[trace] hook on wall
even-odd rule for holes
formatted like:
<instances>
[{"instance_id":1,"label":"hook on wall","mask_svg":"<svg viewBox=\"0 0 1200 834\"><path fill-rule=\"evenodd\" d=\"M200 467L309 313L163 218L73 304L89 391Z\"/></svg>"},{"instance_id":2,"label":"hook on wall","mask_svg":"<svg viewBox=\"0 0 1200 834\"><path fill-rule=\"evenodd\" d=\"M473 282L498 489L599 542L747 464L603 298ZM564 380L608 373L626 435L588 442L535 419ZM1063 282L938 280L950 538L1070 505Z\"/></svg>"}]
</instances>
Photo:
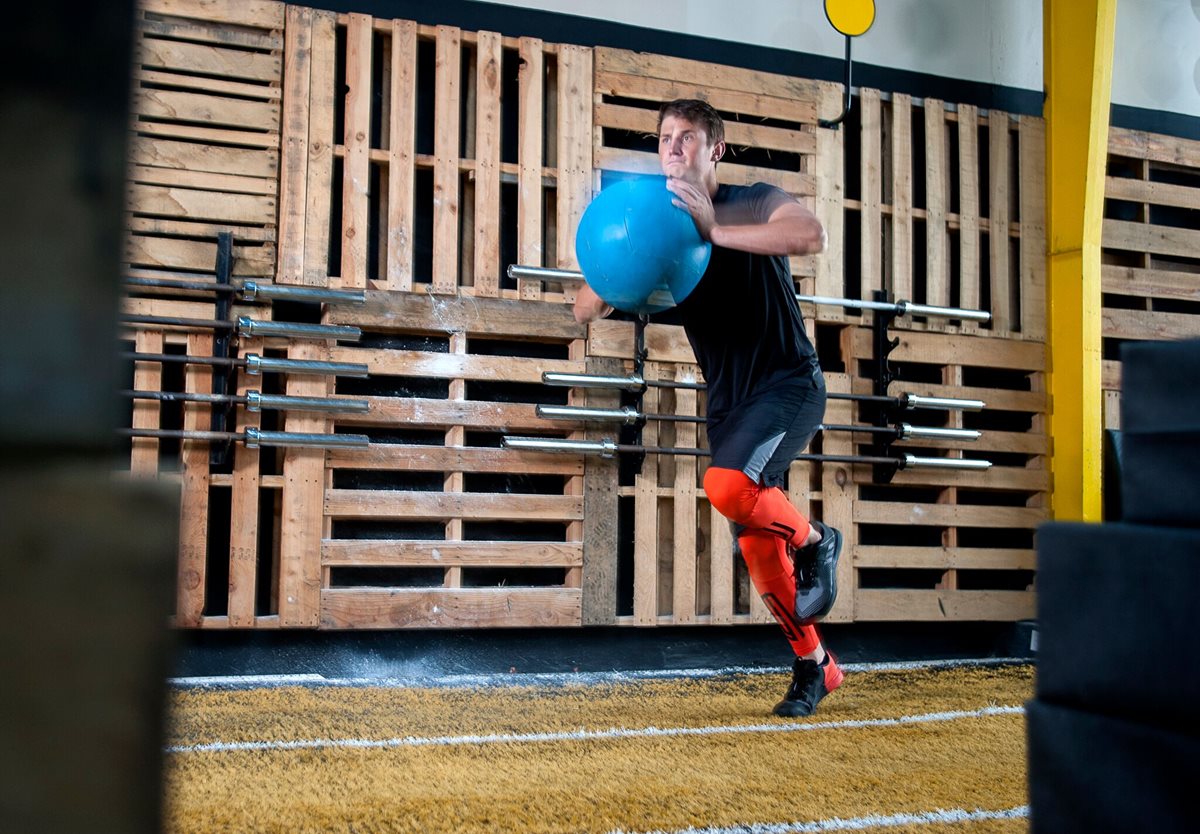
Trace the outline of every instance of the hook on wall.
<instances>
[{"instance_id":1,"label":"hook on wall","mask_svg":"<svg viewBox=\"0 0 1200 834\"><path fill-rule=\"evenodd\" d=\"M832 120L821 119L817 121L820 127L836 129L849 113L851 105L852 71L852 39L865 33L871 28L875 18L875 0L825 0L824 6L827 19L834 29L845 36L845 70L843 111L837 118Z\"/></svg>"}]
</instances>

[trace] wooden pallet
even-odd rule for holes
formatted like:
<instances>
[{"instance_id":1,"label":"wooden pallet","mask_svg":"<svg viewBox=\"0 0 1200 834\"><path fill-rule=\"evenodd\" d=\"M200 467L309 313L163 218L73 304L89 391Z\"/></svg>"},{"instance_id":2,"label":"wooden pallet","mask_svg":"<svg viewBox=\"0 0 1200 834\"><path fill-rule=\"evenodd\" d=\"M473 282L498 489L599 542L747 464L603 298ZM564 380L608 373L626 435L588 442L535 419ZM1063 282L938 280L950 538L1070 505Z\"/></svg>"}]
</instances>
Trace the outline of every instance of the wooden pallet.
<instances>
[{"instance_id":1,"label":"wooden pallet","mask_svg":"<svg viewBox=\"0 0 1200 834\"><path fill-rule=\"evenodd\" d=\"M863 88L845 139L847 159L858 159L854 191L845 199L849 245L846 250L846 292L830 293L870 299L876 290L887 289L894 299L988 311L994 317L987 325L933 318L905 326L924 329L988 334L1005 338L1045 341L1044 120L1032 117L1015 117L995 109L983 115L974 105L954 105L931 97L919 103L903 93L884 97L879 90Z\"/></svg>"},{"instance_id":2,"label":"wooden pallet","mask_svg":"<svg viewBox=\"0 0 1200 834\"><path fill-rule=\"evenodd\" d=\"M1045 417L1049 405L1044 391L1045 347L1033 342L1002 342L978 336L898 331L899 344L890 358L898 377L888 393L907 392L924 395L980 399L987 404L982 412L910 412L912 425L943 425L949 428L978 428L984 432L978 441L898 441L891 449L920 456L981 458L993 461L991 470L976 472L913 468L897 472L889 484L875 484L870 466L848 467L855 489L847 541L855 575L851 585L854 620L1015 620L1034 616L1033 572L1035 568L1034 531L1048 516L1050 482ZM874 355L871 330L852 327L843 332L843 353L852 372L850 391L876 394L872 381L862 374ZM870 413L844 405L853 423L872 423Z\"/></svg>"},{"instance_id":3,"label":"wooden pallet","mask_svg":"<svg viewBox=\"0 0 1200 834\"><path fill-rule=\"evenodd\" d=\"M330 278L341 287L539 299L544 293L540 282L510 280L505 274L507 264L574 268L573 223L591 197L592 169L590 89L592 71L590 50L455 28L289 7L289 53L296 56L285 83L280 280L311 283ZM344 76L347 91L343 108L335 100L335 80Z\"/></svg>"},{"instance_id":4,"label":"wooden pallet","mask_svg":"<svg viewBox=\"0 0 1200 834\"><path fill-rule=\"evenodd\" d=\"M1106 392L1106 426L1119 428L1120 345L1127 341L1194 338L1200 335L1200 236L1196 218L1200 210L1200 142L1114 128L1110 132L1106 203L1102 245L1103 336L1104 342L1103 388Z\"/></svg>"},{"instance_id":5,"label":"wooden pallet","mask_svg":"<svg viewBox=\"0 0 1200 834\"><path fill-rule=\"evenodd\" d=\"M197 0L147 0L139 4L129 159L126 259L130 269L148 273L212 273L218 232L231 231L235 244L235 274L260 278L274 273L276 215L278 210L284 7L282 3L208 3Z\"/></svg>"},{"instance_id":6,"label":"wooden pallet","mask_svg":"<svg viewBox=\"0 0 1200 834\"><path fill-rule=\"evenodd\" d=\"M338 392L367 397L370 413L339 418L338 426L375 437L371 450L329 453L323 503L326 529L315 549L305 550L320 569L319 605L322 628L567 626L582 623L584 463L578 456L525 453L498 448L502 434L568 436L571 428L536 415L536 402L565 398L568 391L541 386L543 371L583 373L582 330L563 305L532 305L513 300L373 292L365 309L343 310L334 320L352 320L369 331L363 345L331 350L334 360L367 363L372 379L354 384L341 379Z\"/></svg>"}]
</instances>

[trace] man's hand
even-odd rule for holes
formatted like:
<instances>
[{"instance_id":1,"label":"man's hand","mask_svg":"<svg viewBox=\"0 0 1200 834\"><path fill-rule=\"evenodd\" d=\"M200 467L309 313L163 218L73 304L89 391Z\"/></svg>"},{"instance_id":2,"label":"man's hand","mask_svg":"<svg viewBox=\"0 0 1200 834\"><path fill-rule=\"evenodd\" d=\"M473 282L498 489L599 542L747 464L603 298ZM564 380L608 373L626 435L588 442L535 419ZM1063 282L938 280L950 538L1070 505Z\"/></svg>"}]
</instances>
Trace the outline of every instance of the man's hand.
<instances>
[{"instance_id":1,"label":"man's hand","mask_svg":"<svg viewBox=\"0 0 1200 834\"><path fill-rule=\"evenodd\" d=\"M710 196L707 192L684 180L673 177L667 177L667 188L675 195L672 201L674 205L689 212L702 239L706 241L711 241L712 230L716 225L715 210Z\"/></svg>"},{"instance_id":2,"label":"man's hand","mask_svg":"<svg viewBox=\"0 0 1200 834\"><path fill-rule=\"evenodd\" d=\"M588 323L607 316L613 312L613 308L605 302L585 283L581 285L577 293L573 309L576 321L581 324Z\"/></svg>"}]
</instances>

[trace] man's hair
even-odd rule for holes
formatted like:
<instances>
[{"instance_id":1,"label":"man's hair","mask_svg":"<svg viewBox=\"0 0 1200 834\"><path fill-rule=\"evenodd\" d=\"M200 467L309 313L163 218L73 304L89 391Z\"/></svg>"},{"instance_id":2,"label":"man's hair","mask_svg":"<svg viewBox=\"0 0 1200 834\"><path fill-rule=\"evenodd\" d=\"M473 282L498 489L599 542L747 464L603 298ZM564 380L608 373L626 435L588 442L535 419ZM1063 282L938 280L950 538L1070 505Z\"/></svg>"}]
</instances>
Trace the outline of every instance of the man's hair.
<instances>
[{"instance_id":1,"label":"man's hair","mask_svg":"<svg viewBox=\"0 0 1200 834\"><path fill-rule=\"evenodd\" d=\"M661 132L662 123L667 116L682 118L696 125L703 127L710 143L715 145L717 142L724 141L724 121L713 107L706 102L695 99L679 99L662 104L659 113L657 131Z\"/></svg>"}]
</instances>

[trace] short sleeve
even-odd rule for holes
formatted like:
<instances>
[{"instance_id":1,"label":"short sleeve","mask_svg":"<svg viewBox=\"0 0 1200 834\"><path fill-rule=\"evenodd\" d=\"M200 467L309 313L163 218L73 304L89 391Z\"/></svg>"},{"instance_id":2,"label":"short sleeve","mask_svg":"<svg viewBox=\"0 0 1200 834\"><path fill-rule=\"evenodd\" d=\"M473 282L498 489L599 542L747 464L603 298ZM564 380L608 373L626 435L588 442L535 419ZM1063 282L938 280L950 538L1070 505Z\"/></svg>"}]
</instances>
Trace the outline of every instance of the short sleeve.
<instances>
[{"instance_id":1,"label":"short sleeve","mask_svg":"<svg viewBox=\"0 0 1200 834\"><path fill-rule=\"evenodd\" d=\"M760 182L751 186L748 193L751 213L755 223L766 223L774 212L781 206L796 201L789 194L776 186L766 183Z\"/></svg>"}]
</instances>

